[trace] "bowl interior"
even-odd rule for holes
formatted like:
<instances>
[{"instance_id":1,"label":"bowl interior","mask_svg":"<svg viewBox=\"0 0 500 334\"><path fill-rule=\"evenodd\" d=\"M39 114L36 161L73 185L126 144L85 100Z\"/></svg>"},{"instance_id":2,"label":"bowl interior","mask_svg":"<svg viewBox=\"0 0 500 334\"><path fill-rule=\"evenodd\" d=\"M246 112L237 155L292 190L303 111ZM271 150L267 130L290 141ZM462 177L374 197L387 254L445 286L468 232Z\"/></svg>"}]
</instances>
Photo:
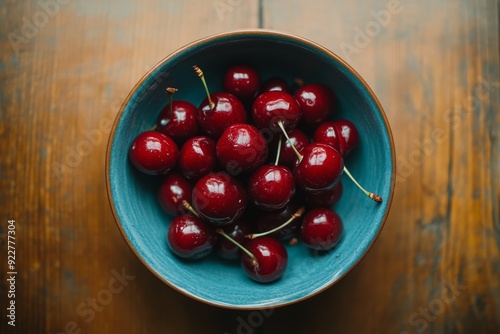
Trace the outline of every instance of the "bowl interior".
<instances>
[{"instance_id":1,"label":"bowl interior","mask_svg":"<svg viewBox=\"0 0 500 334\"><path fill-rule=\"evenodd\" d=\"M115 217L126 240L146 266L161 279L176 289L196 299L218 306L249 309L289 304L320 292L344 276L365 254L381 229L390 205L394 183L394 157L392 139L384 114L374 96L358 76L330 52L307 40L281 33L261 31L247 31L220 35L195 42L167 57L141 80L124 103L113 129L108 149L107 172L108 192ZM330 86L338 97L340 108L334 119L343 118L351 120L360 131L360 146L344 161L352 174L367 188L380 194L385 201L378 205L366 197L343 174L344 194L334 208L343 219L345 231L340 244L329 253L319 254L309 250L302 244L287 247L289 254L289 265L283 277L276 282L265 285L251 281L241 269L238 261L230 262L213 256L197 261L181 260L170 252L166 240L167 227L172 218L163 212L157 201L156 192L159 178L142 175L131 166L128 159L128 149L135 136L152 127L161 109L169 102L164 89L169 86L180 89L174 98L189 101L198 106L205 96L201 82L192 69L193 64L202 67L211 92L220 91L222 74L231 64L248 64L255 67L264 79L277 75L290 81L299 76L307 83L320 82Z\"/></svg>"}]
</instances>

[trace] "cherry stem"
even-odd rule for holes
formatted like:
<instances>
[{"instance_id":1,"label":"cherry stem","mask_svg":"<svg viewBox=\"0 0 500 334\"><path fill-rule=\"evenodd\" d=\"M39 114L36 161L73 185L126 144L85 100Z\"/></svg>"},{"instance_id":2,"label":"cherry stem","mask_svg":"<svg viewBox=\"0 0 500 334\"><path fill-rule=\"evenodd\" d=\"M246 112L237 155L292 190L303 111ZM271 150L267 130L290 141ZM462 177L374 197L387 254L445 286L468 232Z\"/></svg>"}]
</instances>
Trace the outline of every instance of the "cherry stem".
<instances>
[{"instance_id":1,"label":"cherry stem","mask_svg":"<svg viewBox=\"0 0 500 334\"><path fill-rule=\"evenodd\" d=\"M299 160L299 162L301 161L303 157L295 147L291 141L285 129L282 121L281 120L277 122L277 123L280 128L285 136L287 140L290 144L292 149L296 155Z\"/></svg>"},{"instance_id":2,"label":"cherry stem","mask_svg":"<svg viewBox=\"0 0 500 334\"><path fill-rule=\"evenodd\" d=\"M296 219L301 217L305 211L305 207L302 207L296 211L286 222L273 229L260 233L249 234L245 236L246 238L251 239L256 239L254 238L265 236L275 232L283 228L294 221Z\"/></svg>"},{"instance_id":3,"label":"cherry stem","mask_svg":"<svg viewBox=\"0 0 500 334\"><path fill-rule=\"evenodd\" d=\"M378 195L371 192L369 192L362 187L351 174L345 166L344 166L343 170L349 177L358 188L367 196L373 200L378 203L382 203L382 197Z\"/></svg>"},{"instance_id":4,"label":"cherry stem","mask_svg":"<svg viewBox=\"0 0 500 334\"><path fill-rule=\"evenodd\" d=\"M172 87L168 87L167 86L166 91L169 97L170 110L169 116L172 117L173 113L173 108L172 104L173 100L173 95L179 90L177 89Z\"/></svg>"},{"instance_id":5,"label":"cherry stem","mask_svg":"<svg viewBox=\"0 0 500 334\"><path fill-rule=\"evenodd\" d=\"M281 150L282 144L282 135L280 135L278 143L276 158L274 165L277 166L279 162Z\"/></svg>"},{"instance_id":6,"label":"cherry stem","mask_svg":"<svg viewBox=\"0 0 500 334\"><path fill-rule=\"evenodd\" d=\"M222 228L218 228L215 232L221 235L232 243L239 248L244 252L251 258L253 263L255 267L258 267L258 262L256 257L247 249L235 240L225 232Z\"/></svg>"},{"instance_id":7,"label":"cherry stem","mask_svg":"<svg viewBox=\"0 0 500 334\"><path fill-rule=\"evenodd\" d=\"M198 214L194 209L186 200L182 200L182 204L184 208L190 212L190 213L199 218L199 216Z\"/></svg>"},{"instance_id":8,"label":"cherry stem","mask_svg":"<svg viewBox=\"0 0 500 334\"><path fill-rule=\"evenodd\" d=\"M212 110L215 106L210 96L210 94L203 72L198 66L194 65L193 68L196 73L200 78L204 86L209 104L209 105Z\"/></svg>"}]
</instances>

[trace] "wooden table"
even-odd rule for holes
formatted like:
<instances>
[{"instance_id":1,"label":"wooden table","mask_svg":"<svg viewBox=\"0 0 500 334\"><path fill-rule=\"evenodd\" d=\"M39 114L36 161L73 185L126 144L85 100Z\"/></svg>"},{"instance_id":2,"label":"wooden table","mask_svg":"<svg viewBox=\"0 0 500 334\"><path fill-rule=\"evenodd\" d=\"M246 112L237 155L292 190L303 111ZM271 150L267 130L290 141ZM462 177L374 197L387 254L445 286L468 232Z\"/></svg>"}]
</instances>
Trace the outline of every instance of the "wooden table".
<instances>
[{"instance_id":1,"label":"wooden table","mask_svg":"<svg viewBox=\"0 0 500 334\"><path fill-rule=\"evenodd\" d=\"M466 333L500 333L500 131L499 2L491 0L354 0L350 1L292 0L142 1L52 0L26 1L0 0L0 174L1 332L32 333ZM377 242L362 262L338 284L319 295L301 303L267 312L226 310L198 303L162 284L135 257L123 239L113 219L107 199L104 174L105 150L111 125L123 99L144 73L169 53L195 39L220 31L261 27L296 33L326 46L349 62L367 81L383 104L394 133L398 168L396 189L390 216ZM6 309L10 304L7 259L9 230L16 230L15 328L7 324Z\"/></svg>"}]
</instances>

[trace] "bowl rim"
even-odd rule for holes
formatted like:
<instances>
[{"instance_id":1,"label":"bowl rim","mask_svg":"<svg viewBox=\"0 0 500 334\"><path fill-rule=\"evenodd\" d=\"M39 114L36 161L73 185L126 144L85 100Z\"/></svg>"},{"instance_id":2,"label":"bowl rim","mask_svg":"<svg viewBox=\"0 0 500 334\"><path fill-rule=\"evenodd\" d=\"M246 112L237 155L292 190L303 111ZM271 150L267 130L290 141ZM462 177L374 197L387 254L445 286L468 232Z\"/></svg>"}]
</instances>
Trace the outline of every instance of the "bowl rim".
<instances>
[{"instance_id":1,"label":"bowl rim","mask_svg":"<svg viewBox=\"0 0 500 334\"><path fill-rule=\"evenodd\" d=\"M171 288L190 298L209 305L232 310L256 310L288 306L315 296L335 285L351 272L366 256L378 238L385 224L389 214L393 199L396 177L396 154L393 136L386 114L374 92L357 71L337 54L325 47L309 39L296 34L273 29L252 28L238 29L208 35L197 39L177 49L166 56L144 74L131 90L121 105L113 123L108 140L106 153L105 172L107 195L114 219L123 237L131 250L145 267L162 282ZM114 142L117 127L123 113L131 98L152 73L172 59L193 47L223 38L238 36L238 35L247 36L256 35L262 35L273 37L280 37L307 45L332 58L351 73L359 81L375 103L382 117L387 133L390 144L393 170L392 169L389 197L384 199L387 203L387 208L382 219L380 226L372 240L354 264L332 282L319 289L299 298L293 300L272 305L258 306L249 306L231 305L213 302L183 290L166 280L149 265L133 246L119 220L113 200L110 181L110 167L111 149Z\"/></svg>"}]
</instances>

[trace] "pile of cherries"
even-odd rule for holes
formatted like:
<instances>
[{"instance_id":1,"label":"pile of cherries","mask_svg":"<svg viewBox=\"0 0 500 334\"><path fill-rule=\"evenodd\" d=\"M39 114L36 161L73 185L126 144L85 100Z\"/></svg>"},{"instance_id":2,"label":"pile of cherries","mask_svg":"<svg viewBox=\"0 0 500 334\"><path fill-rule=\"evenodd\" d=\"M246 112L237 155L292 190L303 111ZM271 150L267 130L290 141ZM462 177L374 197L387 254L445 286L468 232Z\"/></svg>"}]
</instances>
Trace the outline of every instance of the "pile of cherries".
<instances>
[{"instance_id":1,"label":"pile of cherries","mask_svg":"<svg viewBox=\"0 0 500 334\"><path fill-rule=\"evenodd\" d=\"M201 68L194 66L195 73L200 77L207 95L198 108L191 103L171 98L177 89L166 88L171 101L161 112L154 128L137 135L129 149L129 159L138 170L151 175L161 175L158 193L159 202L168 214L175 216L168 227L167 242L173 253L182 258L199 259L214 251L224 259L241 259L242 267L251 278L259 282L271 282L281 277L287 266L288 258L284 242L295 244L300 240L307 246L316 250L330 250L337 245L343 233L342 219L331 209L342 194L341 175L344 171L364 193L379 204L382 200L378 195L368 192L357 183L344 165L344 158L358 145L359 136L355 126L348 120L331 120L337 108L337 97L327 85L315 83L291 86L283 78L274 77L262 83L258 72L252 66L232 66L223 76L223 92L210 93Z\"/></svg>"}]
</instances>

